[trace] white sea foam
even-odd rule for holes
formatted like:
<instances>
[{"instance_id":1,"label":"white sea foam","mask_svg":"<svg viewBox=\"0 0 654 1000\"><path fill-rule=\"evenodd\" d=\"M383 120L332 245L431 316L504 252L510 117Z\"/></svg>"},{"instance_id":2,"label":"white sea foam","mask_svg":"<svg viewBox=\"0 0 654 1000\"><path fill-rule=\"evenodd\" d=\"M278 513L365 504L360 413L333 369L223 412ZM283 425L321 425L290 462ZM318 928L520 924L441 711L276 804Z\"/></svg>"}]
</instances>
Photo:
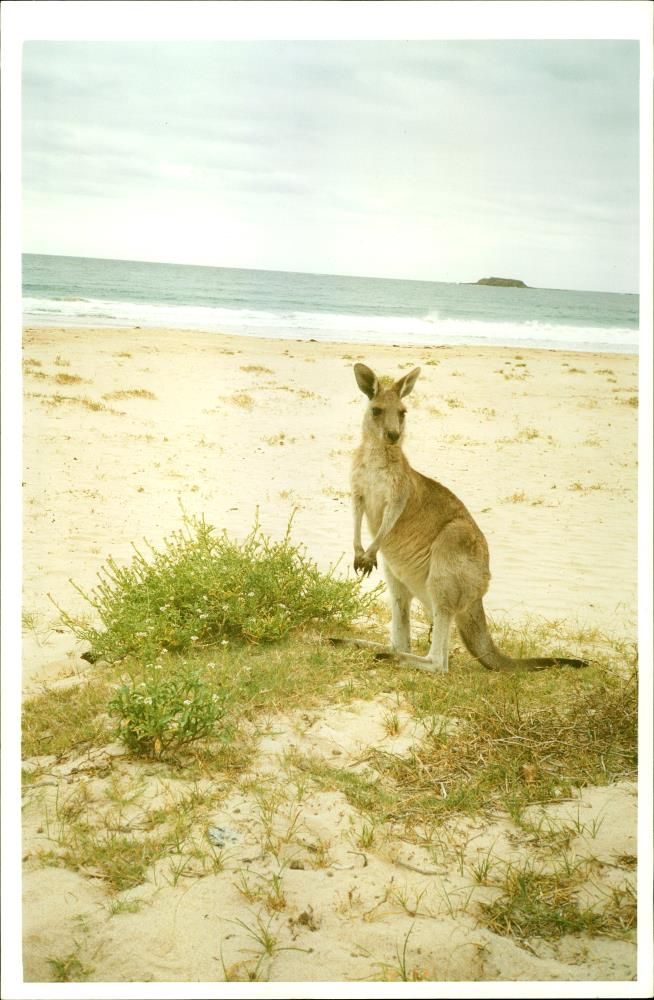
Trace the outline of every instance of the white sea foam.
<instances>
[{"instance_id":1,"label":"white sea foam","mask_svg":"<svg viewBox=\"0 0 654 1000\"><path fill-rule=\"evenodd\" d=\"M626 328L546 324L532 321L522 323L447 318L434 311L423 317L364 315L293 311L282 312L125 302L93 299L37 299L27 297L23 301L25 323L48 325L82 325L137 326L186 329L281 338L358 343L398 343L422 346L445 344L532 347L638 353L638 330Z\"/></svg>"}]
</instances>

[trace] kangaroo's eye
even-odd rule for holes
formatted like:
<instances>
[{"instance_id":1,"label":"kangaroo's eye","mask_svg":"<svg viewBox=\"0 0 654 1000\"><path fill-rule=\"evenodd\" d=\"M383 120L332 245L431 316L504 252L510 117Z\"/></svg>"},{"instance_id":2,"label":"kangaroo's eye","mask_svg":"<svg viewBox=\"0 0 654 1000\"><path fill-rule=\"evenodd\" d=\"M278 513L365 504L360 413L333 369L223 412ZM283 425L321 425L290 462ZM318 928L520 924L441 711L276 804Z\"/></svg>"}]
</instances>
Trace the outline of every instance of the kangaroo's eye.
<instances>
[{"instance_id":1,"label":"kangaroo's eye","mask_svg":"<svg viewBox=\"0 0 654 1000\"><path fill-rule=\"evenodd\" d=\"M399 413L399 417L400 421L403 421L405 419L406 413L405 411L400 411Z\"/></svg>"},{"instance_id":2,"label":"kangaroo's eye","mask_svg":"<svg viewBox=\"0 0 654 1000\"><path fill-rule=\"evenodd\" d=\"M382 409L377 407L372 407L372 412L373 416L377 417L381 415L382 411Z\"/></svg>"}]
</instances>

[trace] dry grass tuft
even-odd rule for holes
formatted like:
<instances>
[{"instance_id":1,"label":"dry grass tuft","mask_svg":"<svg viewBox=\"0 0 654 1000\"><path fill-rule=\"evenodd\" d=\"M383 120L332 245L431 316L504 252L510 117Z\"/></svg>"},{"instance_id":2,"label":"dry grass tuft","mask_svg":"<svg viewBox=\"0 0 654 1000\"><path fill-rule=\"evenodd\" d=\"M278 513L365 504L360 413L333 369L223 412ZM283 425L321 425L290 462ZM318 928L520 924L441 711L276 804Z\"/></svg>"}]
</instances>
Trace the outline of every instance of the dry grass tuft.
<instances>
[{"instance_id":1,"label":"dry grass tuft","mask_svg":"<svg viewBox=\"0 0 654 1000\"><path fill-rule=\"evenodd\" d=\"M254 406L254 399L248 393L242 392L235 393L227 400L242 409L252 410Z\"/></svg>"},{"instance_id":2,"label":"dry grass tuft","mask_svg":"<svg viewBox=\"0 0 654 1000\"><path fill-rule=\"evenodd\" d=\"M155 399L157 398L155 394L149 390L143 389L134 389L132 390L118 390L111 393L104 394L102 398L106 400L120 400L132 398Z\"/></svg>"},{"instance_id":3,"label":"dry grass tuft","mask_svg":"<svg viewBox=\"0 0 654 1000\"><path fill-rule=\"evenodd\" d=\"M636 927L636 905L635 894L629 885L613 890L604 909L579 906L577 894L588 873L586 863L573 866L565 865L554 871L538 870L531 861L519 864L505 864L501 878L488 883L501 890L501 895L491 903L481 903L482 922L495 933L523 940L535 937L554 940L568 934L584 933L594 935L604 934L612 936L628 933Z\"/></svg>"},{"instance_id":4,"label":"dry grass tuft","mask_svg":"<svg viewBox=\"0 0 654 1000\"><path fill-rule=\"evenodd\" d=\"M635 670L626 680L600 670L592 682L574 672L558 673L565 680L566 698L550 676L528 675L533 688L525 689L524 678L517 675L486 678L485 692L476 694L468 681L465 696L452 685L448 691L460 722L446 732L438 725L416 750L404 757L373 751L367 757L394 803L390 814L411 824L434 821L435 813L466 812L502 807L517 815L530 802L555 800L570 795L575 787L621 779L636 772L637 683Z\"/></svg>"},{"instance_id":5,"label":"dry grass tuft","mask_svg":"<svg viewBox=\"0 0 654 1000\"><path fill-rule=\"evenodd\" d=\"M35 398L40 400L44 405L52 407L67 404L79 405L91 411L102 411L117 415L123 416L125 412L115 410L104 405L104 404L86 397L70 396L65 396L57 393L51 396L47 396L41 393L26 393L26 398Z\"/></svg>"}]
</instances>

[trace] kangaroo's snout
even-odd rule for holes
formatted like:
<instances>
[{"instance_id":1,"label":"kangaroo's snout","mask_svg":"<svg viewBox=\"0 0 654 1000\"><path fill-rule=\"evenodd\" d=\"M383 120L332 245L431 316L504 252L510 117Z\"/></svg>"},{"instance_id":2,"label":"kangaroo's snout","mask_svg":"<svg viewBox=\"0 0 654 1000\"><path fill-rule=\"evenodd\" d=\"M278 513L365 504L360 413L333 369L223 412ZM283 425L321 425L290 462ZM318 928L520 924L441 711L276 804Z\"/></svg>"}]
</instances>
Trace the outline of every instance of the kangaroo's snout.
<instances>
[{"instance_id":1,"label":"kangaroo's snout","mask_svg":"<svg viewBox=\"0 0 654 1000\"><path fill-rule=\"evenodd\" d=\"M394 444L399 440L400 434L398 431L393 430L389 430L386 432L386 436L389 441Z\"/></svg>"}]
</instances>

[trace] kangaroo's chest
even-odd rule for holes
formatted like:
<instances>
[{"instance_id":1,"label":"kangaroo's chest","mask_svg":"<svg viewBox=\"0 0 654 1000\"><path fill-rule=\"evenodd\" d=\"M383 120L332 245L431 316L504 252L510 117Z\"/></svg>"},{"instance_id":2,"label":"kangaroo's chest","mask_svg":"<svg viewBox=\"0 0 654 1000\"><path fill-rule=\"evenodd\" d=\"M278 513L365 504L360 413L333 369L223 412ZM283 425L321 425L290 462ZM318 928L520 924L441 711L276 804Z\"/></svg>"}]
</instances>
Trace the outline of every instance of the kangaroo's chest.
<instances>
[{"instance_id":1,"label":"kangaroo's chest","mask_svg":"<svg viewBox=\"0 0 654 1000\"><path fill-rule=\"evenodd\" d=\"M372 532L376 532L381 522L385 508L390 503L401 502L405 497L407 486L406 477L401 469L396 466L383 465L369 460L356 463L353 473L353 490L362 498L365 517Z\"/></svg>"}]
</instances>

